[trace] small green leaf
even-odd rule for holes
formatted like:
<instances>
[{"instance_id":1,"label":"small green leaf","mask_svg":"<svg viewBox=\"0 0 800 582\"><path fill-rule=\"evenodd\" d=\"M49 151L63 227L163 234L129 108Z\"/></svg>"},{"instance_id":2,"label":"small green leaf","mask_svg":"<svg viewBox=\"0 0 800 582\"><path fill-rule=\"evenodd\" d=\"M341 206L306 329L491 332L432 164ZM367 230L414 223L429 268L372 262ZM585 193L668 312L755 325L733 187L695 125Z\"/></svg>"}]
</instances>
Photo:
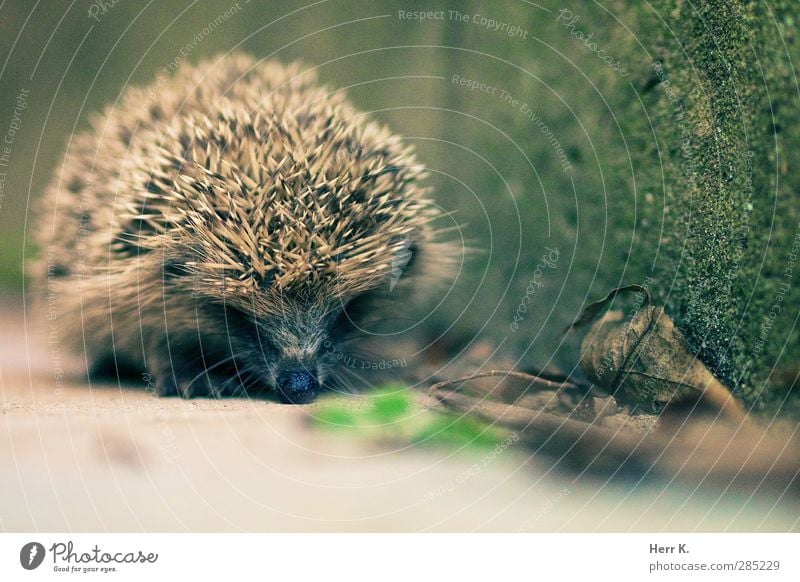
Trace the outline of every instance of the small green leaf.
<instances>
[{"instance_id":1,"label":"small green leaf","mask_svg":"<svg viewBox=\"0 0 800 582\"><path fill-rule=\"evenodd\" d=\"M332 408L322 409L315 414L313 418L316 423L331 429L343 429L354 428L357 424L357 420L354 414L350 411L340 407L330 407Z\"/></svg>"},{"instance_id":2,"label":"small green leaf","mask_svg":"<svg viewBox=\"0 0 800 582\"><path fill-rule=\"evenodd\" d=\"M408 397L405 393L398 391L394 391L390 393L379 394L375 398L372 410L375 422L380 423L392 422L397 420L408 414L411 407Z\"/></svg>"}]
</instances>

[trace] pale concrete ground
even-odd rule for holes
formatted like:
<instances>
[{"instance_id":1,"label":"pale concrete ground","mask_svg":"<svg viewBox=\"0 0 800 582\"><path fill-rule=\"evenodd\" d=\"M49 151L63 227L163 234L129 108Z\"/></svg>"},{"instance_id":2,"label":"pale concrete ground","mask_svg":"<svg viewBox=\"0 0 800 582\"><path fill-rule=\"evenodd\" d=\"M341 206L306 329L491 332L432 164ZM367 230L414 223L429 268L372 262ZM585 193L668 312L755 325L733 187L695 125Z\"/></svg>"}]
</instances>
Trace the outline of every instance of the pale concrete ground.
<instances>
[{"instance_id":1,"label":"pale concrete ground","mask_svg":"<svg viewBox=\"0 0 800 582\"><path fill-rule=\"evenodd\" d=\"M512 447L478 471L471 470L481 453L455 455L446 449L416 447L406 450L380 448L343 435L311 429L306 421L316 406L292 407L261 401L156 399L141 389L111 385L88 386L77 376L58 386L53 373L54 356L45 340L25 332L20 301L7 297L0 304L0 531L353 531L785 531L798 529L798 506L765 498L751 499L695 493L673 486L634 487L634 483L609 486L586 477L579 480L547 471L548 465ZM353 407L364 402L353 397Z\"/></svg>"}]
</instances>

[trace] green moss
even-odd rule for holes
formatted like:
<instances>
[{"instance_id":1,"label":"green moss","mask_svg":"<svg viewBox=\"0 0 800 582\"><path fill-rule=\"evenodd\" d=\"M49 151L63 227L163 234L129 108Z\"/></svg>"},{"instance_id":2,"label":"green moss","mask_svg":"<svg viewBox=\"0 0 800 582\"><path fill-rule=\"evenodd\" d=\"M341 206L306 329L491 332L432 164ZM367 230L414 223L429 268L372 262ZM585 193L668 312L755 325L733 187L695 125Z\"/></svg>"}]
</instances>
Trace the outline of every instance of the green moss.
<instances>
[{"instance_id":1,"label":"green moss","mask_svg":"<svg viewBox=\"0 0 800 582\"><path fill-rule=\"evenodd\" d=\"M792 245L800 231L799 176L788 172L798 151L797 135L788 129L798 126L800 106L791 60L800 58L795 33L774 23L790 21L800 8L794 2L771 2L768 10L763 4L725 0L690 3L662 0L653 3L654 11L643 6L632 9L628 16L638 24L639 40L652 49L656 62L639 57L637 75L642 87L649 79L651 88L641 94L644 110L638 103L626 111L625 127L636 140L634 156L639 187L663 197L663 203L644 208L650 227L646 232L652 265L638 261L633 271L652 276L654 294L681 327L694 351L751 406L766 412L777 412L789 395L787 378L800 360L800 340L796 326L800 296L799 266L791 264ZM796 396L784 407L798 411Z\"/></svg>"}]
</instances>

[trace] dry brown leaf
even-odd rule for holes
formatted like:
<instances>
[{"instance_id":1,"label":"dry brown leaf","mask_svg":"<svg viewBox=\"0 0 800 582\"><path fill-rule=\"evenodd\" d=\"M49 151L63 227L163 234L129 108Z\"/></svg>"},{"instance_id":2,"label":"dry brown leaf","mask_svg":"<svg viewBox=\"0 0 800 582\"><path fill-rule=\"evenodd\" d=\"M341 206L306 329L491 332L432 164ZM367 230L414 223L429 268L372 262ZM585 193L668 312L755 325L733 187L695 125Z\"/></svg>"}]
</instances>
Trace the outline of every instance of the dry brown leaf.
<instances>
[{"instance_id":1,"label":"dry brown leaf","mask_svg":"<svg viewBox=\"0 0 800 582\"><path fill-rule=\"evenodd\" d=\"M649 297L644 289L645 303L626 321L620 311L610 311L593 324L582 340L580 362L581 368L589 380L614 394L621 403L643 406L657 411L660 405L700 399L734 420L741 421L746 416L742 406L726 387L691 353L680 332L662 308L649 304ZM633 290L644 291L638 285L615 290L604 299L589 306L571 329L585 325L598 316L617 294Z\"/></svg>"}]
</instances>

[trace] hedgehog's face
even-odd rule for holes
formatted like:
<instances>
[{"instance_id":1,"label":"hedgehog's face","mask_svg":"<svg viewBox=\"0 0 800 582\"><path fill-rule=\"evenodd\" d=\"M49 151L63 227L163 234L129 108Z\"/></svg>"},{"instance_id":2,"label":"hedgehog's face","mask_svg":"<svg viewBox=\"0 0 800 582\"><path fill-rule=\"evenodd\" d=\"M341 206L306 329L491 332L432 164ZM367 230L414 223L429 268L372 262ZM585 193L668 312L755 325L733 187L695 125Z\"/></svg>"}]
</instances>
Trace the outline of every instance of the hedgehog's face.
<instances>
[{"instance_id":1,"label":"hedgehog's face","mask_svg":"<svg viewBox=\"0 0 800 582\"><path fill-rule=\"evenodd\" d=\"M286 402L308 402L324 389L351 390L355 382L363 382L362 371L373 367L375 356L367 357L358 351L357 341L369 341L370 337L381 333L372 323L380 318L380 309L386 309L387 302L404 296L412 276L413 259L417 251L412 244L398 245L397 253L389 256L379 270L381 275L374 277L369 284L345 288L347 279L336 276L296 283L288 288L272 288L263 297L269 307L256 317L259 341L256 359L263 363L263 374L266 384L275 389L278 395Z\"/></svg>"},{"instance_id":2,"label":"hedgehog's face","mask_svg":"<svg viewBox=\"0 0 800 582\"><path fill-rule=\"evenodd\" d=\"M409 239L392 246L381 261L373 261L370 266L371 276L354 277L352 265L345 264L346 273L335 270L327 275L281 280L281 273L276 272L256 285L244 286L231 283L218 273L195 263L170 266L166 275L175 284L194 283L192 312L200 314L197 330L208 337L201 338L203 352L218 352L217 361L231 353L236 366L228 367L229 373L238 375L243 386L272 388L282 401L293 403L310 403L323 389L352 390L354 382L363 382L362 371L374 368L374 356L368 359L356 351L355 341L381 332L371 325L388 301L405 297L416 268L417 245ZM186 296L191 294L174 293L170 296Z\"/></svg>"}]
</instances>

